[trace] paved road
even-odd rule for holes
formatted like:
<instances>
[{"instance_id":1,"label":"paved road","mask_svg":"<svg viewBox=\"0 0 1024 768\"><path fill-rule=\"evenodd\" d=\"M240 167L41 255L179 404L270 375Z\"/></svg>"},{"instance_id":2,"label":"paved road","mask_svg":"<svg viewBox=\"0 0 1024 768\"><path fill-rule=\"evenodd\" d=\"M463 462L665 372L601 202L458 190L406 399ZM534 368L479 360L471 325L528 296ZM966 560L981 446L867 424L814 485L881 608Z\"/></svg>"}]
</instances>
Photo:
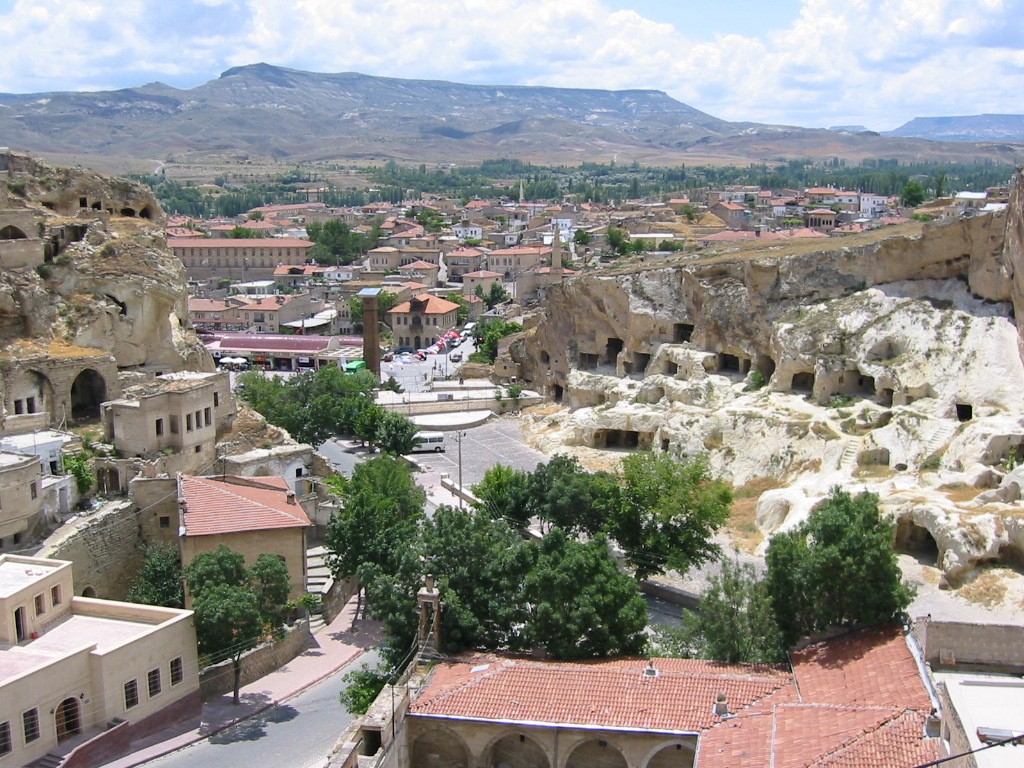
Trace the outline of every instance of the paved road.
<instances>
[{"instance_id":1,"label":"paved road","mask_svg":"<svg viewBox=\"0 0 1024 768\"><path fill-rule=\"evenodd\" d=\"M145 764L154 768L222 768L226 766L244 766L248 768L306 768L325 766L327 755L346 725L353 719L339 702L338 694L346 685L341 681L344 674L363 663L375 665L378 659L376 652L371 650L363 654L346 668L297 696L251 719L240 723L184 749Z\"/></svg>"},{"instance_id":2,"label":"paved road","mask_svg":"<svg viewBox=\"0 0 1024 768\"><path fill-rule=\"evenodd\" d=\"M468 487L481 481L487 469L499 463L518 469L533 471L539 463L547 462L547 456L525 445L519 423L513 419L497 419L480 426L463 430L462 447L462 462L463 484ZM445 472L458 483L458 441L452 432L447 432L446 453L432 453L416 454L417 461L429 472Z\"/></svg>"}]
</instances>

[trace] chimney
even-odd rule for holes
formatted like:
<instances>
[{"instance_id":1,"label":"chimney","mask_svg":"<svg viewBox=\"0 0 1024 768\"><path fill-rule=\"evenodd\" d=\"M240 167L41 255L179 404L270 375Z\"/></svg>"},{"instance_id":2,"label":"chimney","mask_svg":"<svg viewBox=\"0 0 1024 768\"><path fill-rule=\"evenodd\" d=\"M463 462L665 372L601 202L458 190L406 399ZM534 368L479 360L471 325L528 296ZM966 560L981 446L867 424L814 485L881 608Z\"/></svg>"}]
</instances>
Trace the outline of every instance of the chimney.
<instances>
[{"instance_id":1,"label":"chimney","mask_svg":"<svg viewBox=\"0 0 1024 768\"><path fill-rule=\"evenodd\" d=\"M714 706L714 714L719 717L724 717L729 714L727 696L725 692L719 692L716 697L716 700Z\"/></svg>"},{"instance_id":2,"label":"chimney","mask_svg":"<svg viewBox=\"0 0 1024 768\"><path fill-rule=\"evenodd\" d=\"M296 495L294 491L288 491L286 495L286 500L287 504L292 505L296 505Z\"/></svg>"}]
</instances>

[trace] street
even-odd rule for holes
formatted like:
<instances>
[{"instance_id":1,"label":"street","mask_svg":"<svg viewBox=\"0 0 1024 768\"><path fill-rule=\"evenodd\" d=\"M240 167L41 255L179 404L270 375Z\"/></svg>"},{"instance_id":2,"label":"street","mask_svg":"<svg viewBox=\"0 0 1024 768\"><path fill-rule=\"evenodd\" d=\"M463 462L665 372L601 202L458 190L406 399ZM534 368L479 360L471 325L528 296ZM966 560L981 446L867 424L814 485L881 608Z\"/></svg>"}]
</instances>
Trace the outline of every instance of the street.
<instances>
[{"instance_id":1,"label":"street","mask_svg":"<svg viewBox=\"0 0 1024 768\"><path fill-rule=\"evenodd\" d=\"M315 686L249 720L244 721L188 747L145 764L161 768L220 768L229 765L251 768L309 768L326 765L326 756L347 724L353 719L339 702L338 694L345 686L341 679L346 673L364 663L373 666L379 661L376 652L372 650L359 656L349 665Z\"/></svg>"},{"instance_id":2,"label":"street","mask_svg":"<svg viewBox=\"0 0 1024 768\"><path fill-rule=\"evenodd\" d=\"M511 418L493 419L480 426L462 430L462 474L463 484L468 487L480 482L488 469L497 464L504 464L515 469L533 471L539 463L546 463L548 456L525 445L519 421ZM448 473L453 481L459 482L459 445L455 432L447 432L446 452L415 454L416 461L428 472Z\"/></svg>"}]
</instances>

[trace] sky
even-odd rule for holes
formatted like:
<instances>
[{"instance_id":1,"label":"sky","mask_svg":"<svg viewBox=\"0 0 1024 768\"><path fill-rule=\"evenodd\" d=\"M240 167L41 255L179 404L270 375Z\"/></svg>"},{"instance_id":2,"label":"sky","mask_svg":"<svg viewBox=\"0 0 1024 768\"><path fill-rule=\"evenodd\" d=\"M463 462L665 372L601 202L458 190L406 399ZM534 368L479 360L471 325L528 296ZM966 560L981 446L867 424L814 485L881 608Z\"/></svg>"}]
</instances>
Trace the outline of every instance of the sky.
<instances>
[{"instance_id":1,"label":"sky","mask_svg":"<svg viewBox=\"0 0 1024 768\"><path fill-rule=\"evenodd\" d=\"M187 0L0 0L0 93L117 89L158 81L188 89L216 77L230 67L260 62L318 72L356 72L384 76L488 84L660 90L691 106L723 119L819 127L860 124L877 131L894 128L916 116L1024 113L1024 0L716 0Z\"/></svg>"}]
</instances>

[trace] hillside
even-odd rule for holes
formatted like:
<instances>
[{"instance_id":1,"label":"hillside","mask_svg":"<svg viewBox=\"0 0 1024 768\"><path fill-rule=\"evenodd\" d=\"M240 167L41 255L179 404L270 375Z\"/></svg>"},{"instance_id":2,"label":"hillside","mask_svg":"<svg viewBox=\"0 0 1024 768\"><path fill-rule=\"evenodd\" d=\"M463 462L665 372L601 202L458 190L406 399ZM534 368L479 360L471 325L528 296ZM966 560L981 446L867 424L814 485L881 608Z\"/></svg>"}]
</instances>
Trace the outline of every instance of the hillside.
<instances>
[{"instance_id":1,"label":"hillside","mask_svg":"<svg viewBox=\"0 0 1024 768\"><path fill-rule=\"evenodd\" d=\"M216 79L186 91L158 83L111 92L0 95L0 134L11 147L42 154L140 158L197 162L258 157L292 161L336 158L436 162L471 161L494 157L515 157L536 162L565 163L613 159L664 164L678 162L736 162L800 157L897 158L904 160L988 160L1011 163L1024 161L1024 146L924 142L914 139L889 139L873 133L725 122L653 90L608 90L483 85L373 77L356 73L322 74L258 64L230 69Z\"/></svg>"},{"instance_id":2,"label":"hillside","mask_svg":"<svg viewBox=\"0 0 1024 768\"><path fill-rule=\"evenodd\" d=\"M1024 143L1024 115L1008 114L984 114L973 116L917 117L892 131L886 132L884 136L899 137L914 137L946 142L1005 142Z\"/></svg>"}]
</instances>

